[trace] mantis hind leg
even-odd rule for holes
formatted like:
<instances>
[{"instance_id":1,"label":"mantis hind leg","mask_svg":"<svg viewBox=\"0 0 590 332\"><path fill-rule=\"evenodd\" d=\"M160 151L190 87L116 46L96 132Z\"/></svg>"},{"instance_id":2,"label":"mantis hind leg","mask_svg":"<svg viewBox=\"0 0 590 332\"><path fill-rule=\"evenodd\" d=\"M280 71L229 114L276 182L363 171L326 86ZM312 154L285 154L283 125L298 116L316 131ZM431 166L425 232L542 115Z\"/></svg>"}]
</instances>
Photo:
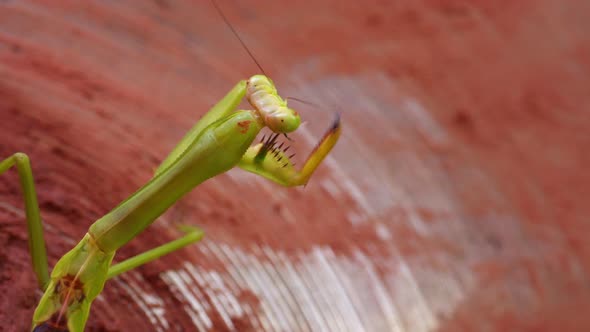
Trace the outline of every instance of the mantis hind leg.
<instances>
[{"instance_id":1,"label":"mantis hind leg","mask_svg":"<svg viewBox=\"0 0 590 332\"><path fill-rule=\"evenodd\" d=\"M28 233L29 237L29 247L31 255L33 268L38 280L40 288L44 290L49 280L48 263L42 224L31 166L28 156L23 153L15 153L14 155L0 162L0 174L2 174L13 166L16 166L24 198Z\"/></svg>"},{"instance_id":2,"label":"mantis hind leg","mask_svg":"<svg viewBox=\"0 0 590 332\"><path fill-rule=\"evenodd\" d=\"M107 276L107 280L112 278L120 274L131 270L142 265L157 259L165 255L173 252L200 240L204 236L204 232L199 228L192 226L181 226L180 229L187 234L182 237L133 257L114 265L109 268Z\"/></svg>"}]
</instances>

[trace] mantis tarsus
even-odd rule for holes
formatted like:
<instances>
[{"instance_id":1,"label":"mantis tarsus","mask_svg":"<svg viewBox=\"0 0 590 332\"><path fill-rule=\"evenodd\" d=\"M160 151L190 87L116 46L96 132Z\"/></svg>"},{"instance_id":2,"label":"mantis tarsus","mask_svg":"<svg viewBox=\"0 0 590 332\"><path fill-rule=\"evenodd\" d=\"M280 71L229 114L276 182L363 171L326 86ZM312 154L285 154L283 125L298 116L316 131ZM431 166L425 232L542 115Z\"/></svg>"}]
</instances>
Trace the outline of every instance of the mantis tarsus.
<instances>
[{"instance_id":1,"label":"mantis tarsus","mask_svg":"<svg viewBox=\"0 0 590 332\"><path fill-rule=\"evenodd\" d=\"M161 164L150 181L108 213L91 225L87 233L78 244L61 258L49 274L43 231L29 157L23 153L17 153L0 162L0 175L16 165L24 197L29 243L33 266L40 287L44 293L34 313L32 327L33 332L52 331L83 331L93 301L102 290L107 280L197 241L203 237L203 232L197 227L183 226L184 236L117 264L111 265L115 252L145 229L173 204L199 184L236 166L264 177L284 186L305 185L315 170L337 142L341 131L340 120L338 115L332 125L309 156L300 170L295 169L284 147L276 143L279 135L295 131L300 125L299 115L279 96L272 81L264 75L254 75L250 79L241 81L218 103L195 124ZM275 132L259 144L251 144L264 126ZM254 110L235 110L244 97L248 99Z\"/></svg>"}]
</instances>

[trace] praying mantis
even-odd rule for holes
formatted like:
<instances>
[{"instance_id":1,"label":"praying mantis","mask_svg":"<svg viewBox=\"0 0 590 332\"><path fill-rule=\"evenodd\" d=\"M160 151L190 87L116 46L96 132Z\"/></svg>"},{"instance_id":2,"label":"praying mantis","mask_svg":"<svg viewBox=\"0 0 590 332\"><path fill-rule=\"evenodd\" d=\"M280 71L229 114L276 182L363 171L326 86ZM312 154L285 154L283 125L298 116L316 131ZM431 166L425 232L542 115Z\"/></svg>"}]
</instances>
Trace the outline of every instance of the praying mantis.
<instances>
[{"instance_id":1,"label":"praying mantis","mask_svg":"<svg viewBox=\"0 0 590 332\"><path fill-rule=\"evenodd\" d=\"M58 260L50 275L41 219L30 160L26 154L18 152L0 162L0 175L15 166L17 170L24 198L27 226L33 269L43 294L34 313L31 330L35 332L60 331L83 332L90 310L91 304L101 292L107 280L200 240L204 234L197 226L183 226L181 230L186 234L180 238L113 265L112 262L116 251L143 231L171 206L194 188L206 180L221 174L236 166L286 187L305 185L314 172L338 141L341 133L341 123L338 115L300 169L296 169L287 153L288 148L278 143L279 136L288 134L297 130L301 122L299 114L287 105L286 101L280 97L272 80L265 75L255 75L246 80L239 81L230 92L196 123L157 168L152 178L142 187L104 216L95 221L77 245ZM264 127L268 127L273 133L256 145L252 143ZM248 100L252 110L236 110L243 97Z\"/></svg>"}]
</instances>

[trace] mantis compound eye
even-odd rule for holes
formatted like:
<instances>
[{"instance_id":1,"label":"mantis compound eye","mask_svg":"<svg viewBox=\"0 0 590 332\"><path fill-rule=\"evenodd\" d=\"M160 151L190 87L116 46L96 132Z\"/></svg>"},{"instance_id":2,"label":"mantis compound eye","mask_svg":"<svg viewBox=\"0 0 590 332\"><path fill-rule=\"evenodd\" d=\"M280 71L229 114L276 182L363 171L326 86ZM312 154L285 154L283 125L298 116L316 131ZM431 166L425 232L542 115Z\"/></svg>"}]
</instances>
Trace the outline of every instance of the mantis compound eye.
<instances>
[{"instance_id":1,"label":"mantis compound eye","mask_svg":"<svg viewBox=\"0 0 590 332\"><path fill-rule=\"evenodd\" d=\"M294 131L300 126L301 120L299 114L293 110L287 107L283 107L278 111L268 115L265 119L265 122L272 131L276 133L289 133Z\"/></svg>"}]
</instances>

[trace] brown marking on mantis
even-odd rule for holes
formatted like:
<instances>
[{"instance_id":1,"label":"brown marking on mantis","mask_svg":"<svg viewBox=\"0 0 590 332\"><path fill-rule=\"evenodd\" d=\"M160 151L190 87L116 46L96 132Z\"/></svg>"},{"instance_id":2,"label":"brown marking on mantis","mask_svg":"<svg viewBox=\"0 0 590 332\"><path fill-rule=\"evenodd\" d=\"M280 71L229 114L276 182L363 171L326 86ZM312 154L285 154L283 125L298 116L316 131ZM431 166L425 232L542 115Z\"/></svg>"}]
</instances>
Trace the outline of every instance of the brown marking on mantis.
<instances>
[{"instance_id":1,"label":"brown marking on mantis","mask_svg":"<svg viewBox=\"0 0 590 332\"><path fill-rule=\"evenodd\" d=\"M83 283L78 278L78 276L68 275L60 278L57 283L54 289L55 293L59 294L60 300L63 304L62 309L53 315L50 320L37 327L40 328L48 328L46 329L41 329L40 331L68 331L67 327L67 323L66 308L73 304L75 302L79 303L84 300L85 296L83 287L84 287ZM36 327L34 331L38 331ZM61 329L65 327L65 330Z\"/></svg>"},{"instance_id":2,"label":"brown marking on mantis","mask_svg":"<svg viewBox=\"0 0 590 332\"><path fill-rule=\"evenodd\" d=\"M239 128L240 133L245 134L248 132L251 121L250 120L247 120L239 122L237 124L240 129Z\"/></svg>"},{"instance_id":3,"label":"brown marking on mantis","mask_svg":"<svg viewBox=\"0 0 590 332\"><path fill-rule=\"evenodd\" d=\"M55 292L60 294L63 303L68 302L70 304L74 302L79 302L83 300L85 296L84 294L83 285L76 277L71 275L67 275L67 276L60 278L55 288Z\"/></svg>"}]
</instances>

